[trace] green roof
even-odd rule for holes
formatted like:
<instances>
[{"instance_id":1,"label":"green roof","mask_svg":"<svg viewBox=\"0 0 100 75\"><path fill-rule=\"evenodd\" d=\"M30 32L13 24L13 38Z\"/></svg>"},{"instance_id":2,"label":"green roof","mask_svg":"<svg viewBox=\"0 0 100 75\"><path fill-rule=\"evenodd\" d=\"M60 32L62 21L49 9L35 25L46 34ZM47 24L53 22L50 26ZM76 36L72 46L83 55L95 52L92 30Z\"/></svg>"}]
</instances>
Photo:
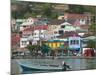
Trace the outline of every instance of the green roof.
<instances>
[{"instance_id":1,"label":"green roof","mask_svg":"<svg viewBox=\"0 0 100 75\"><path fill-rule=\"evenodd\" d=\"M63 40L48 40L48 42L66 42Z\"/></svg>"}]
</instances>

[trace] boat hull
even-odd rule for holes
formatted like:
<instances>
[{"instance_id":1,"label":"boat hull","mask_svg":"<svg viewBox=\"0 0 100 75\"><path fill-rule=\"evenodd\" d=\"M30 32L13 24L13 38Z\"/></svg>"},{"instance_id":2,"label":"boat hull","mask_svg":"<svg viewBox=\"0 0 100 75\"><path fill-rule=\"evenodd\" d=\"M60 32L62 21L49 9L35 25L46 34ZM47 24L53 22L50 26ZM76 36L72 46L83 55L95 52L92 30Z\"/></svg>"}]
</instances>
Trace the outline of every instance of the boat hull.
<instances>
[{"instance_id":1,"label":"boat hull","mask_svg":"<svg viewBox=\"0 0 100 75\"><path fill-rule=\"evenodd\" d=\"M48 72L53 71L51 72L58 71L63 71L63 69L62 65L54 64L46 64L40 63L42 64L37 64L35 61L35 63L31 61L25 61L27 60L23 61L25 60L19 60L17 61L20 66L22 69L22 71L42 71L40 72L44 71L42 72L47 71Z\"/></svg>"},{"instance_id":2,"label":"boat hull","mask_svg":"<svg viewBox=\"0 0 100 75\"><path fill-rule=\"evenodd\" d=\"M35 68L31 67L33 68L22 65L20 65L23 71L62 71L62 69L41 69Z\"/></svg>"}]
</instances>

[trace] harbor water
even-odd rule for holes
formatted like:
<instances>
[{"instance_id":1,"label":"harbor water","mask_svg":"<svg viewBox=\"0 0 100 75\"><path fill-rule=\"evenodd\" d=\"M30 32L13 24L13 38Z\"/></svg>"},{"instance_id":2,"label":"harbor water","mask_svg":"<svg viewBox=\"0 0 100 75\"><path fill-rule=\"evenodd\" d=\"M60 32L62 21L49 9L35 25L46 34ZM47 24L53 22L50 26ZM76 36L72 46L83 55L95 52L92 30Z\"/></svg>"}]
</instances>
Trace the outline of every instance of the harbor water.
<instances>
[{"instance_id":1,"label":"harbor water","mask_svg":"<svg viewBox=\"0 0 100 75\"><path fill-rule=\"evenodd\" d=\"M75 58L77 59L73 59L69 58L71 59L12 59L11 62L11 73L12 75L25 74L39 73L43 73L43 71L25 71L23 72L21 67L20 66L17 61L19 60L28 62L32 63L45 64L45 63L50 64L54 64L52 63L56 64L59 64L59 66L62 62L63 61L67 62L65 63L69 65L70 65L70 66L72 70L72 71L85 70L89 70L96 69L96 59L95 58L85 59L79 59Z\"/></svg>"}]
</instances>

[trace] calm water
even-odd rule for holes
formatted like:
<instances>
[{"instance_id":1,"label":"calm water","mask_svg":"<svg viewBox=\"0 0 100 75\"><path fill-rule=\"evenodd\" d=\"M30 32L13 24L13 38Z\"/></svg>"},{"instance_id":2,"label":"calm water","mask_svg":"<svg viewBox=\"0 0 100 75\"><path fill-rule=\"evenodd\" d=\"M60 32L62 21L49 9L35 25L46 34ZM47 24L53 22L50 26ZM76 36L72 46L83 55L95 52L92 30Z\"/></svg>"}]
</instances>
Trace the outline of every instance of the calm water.
<instances>
[{"instance_id":1,"label":"calm water","mask_svg":"<svg viewBox=\"0 0 100 75\"><path fill-rule=\"evenodd\" d=\"M30 73L28 74L35 73L42 73L42 71L28 71L22 72L22 69L21 68L16 61L17 60L21 60L26 62L35 63L33 62L40 64L38 63L44 64L48 63L46 64L53 64L51 63L57 64L61 64L62 61L65 61L69 66L70 64L70 68L71 66L72 70L76 71L74 70L83 70L96 69L96 59L53 59L55 60L49 59L12 59L11 66L12 64L11 69L12 74L23 73L25 74ZM45 70L45 72L46 72L46 71Z\"/></svg>"}]
</instances>

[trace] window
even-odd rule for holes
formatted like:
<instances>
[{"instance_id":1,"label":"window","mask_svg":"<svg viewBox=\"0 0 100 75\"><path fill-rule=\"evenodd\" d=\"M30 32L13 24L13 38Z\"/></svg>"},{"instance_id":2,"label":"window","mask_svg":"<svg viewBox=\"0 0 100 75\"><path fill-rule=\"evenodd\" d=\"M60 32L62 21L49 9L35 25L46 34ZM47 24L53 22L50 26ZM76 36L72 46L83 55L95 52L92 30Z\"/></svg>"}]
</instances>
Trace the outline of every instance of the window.
<instances>
[{"instance_id":1,"label":"window","mask_svg":"<svg viewBox=\"0 0 100 75\"><path fill-rule=\"evenodd\" d=\"M76 40L76 44L79 44L79 40Z\"/></svg>"},{"instance_id":2,"label":"window","mask_svg":"<svg viewBox=\"0 0 100 75\"><path fill-rule=\"evenodd\" d=\"M71 40L70 43L72 45L79 44L79 40Z\"/></svg>"},{"instance_id":3,"label":"window","mask_svg":"<svg viewBox=\"0 0 100 75\"><path fill-rule=\"evenodd\" d=\"M65 25L62 25L61 28L65 28Z\"/></svg>"},{"instance_id":4,"label":"window","mask_svg":"<svg viewBox=\"0 0 100 75\"><path fill-rule=\"evenodd\" d=\"M27 41L22 41L22 45L26 45Z\"/></svg>"},{"instance_id":5,"label":"window","mask_svg":"<svg viewBox=\"0 0 100 75\"><path fill-rule=\"evenodd\" d=\"M73 44L73 41L71 39L70 44Z\"/></svg>"},{"instance_id":6,"label":"window","mask_svg":"<svg viewBox=\"0 0 100 75\"><path fill-rule=\"evenodd\" d=\"M74 45L75 44L75 40L71 40L70 42L72 42L70 44Z\"/></svg>"},{"instance_id":7,"label":"window","mask_svg":"<svg viewBox=\"0 0 100 75\"><path fill-rule=\"evenodd\" d=\"M31 21L32 23L32 20Z\"/></svg>"},{"instance_id":8,"label":"window","mask_svg":"<svg viewBox=\"0 0 100 75\"><path fill-rule=\"evenodd\" d=\"M59 30L59 34L63 34L65 32L63 30Z\"/></svg>"}]
</instances>

